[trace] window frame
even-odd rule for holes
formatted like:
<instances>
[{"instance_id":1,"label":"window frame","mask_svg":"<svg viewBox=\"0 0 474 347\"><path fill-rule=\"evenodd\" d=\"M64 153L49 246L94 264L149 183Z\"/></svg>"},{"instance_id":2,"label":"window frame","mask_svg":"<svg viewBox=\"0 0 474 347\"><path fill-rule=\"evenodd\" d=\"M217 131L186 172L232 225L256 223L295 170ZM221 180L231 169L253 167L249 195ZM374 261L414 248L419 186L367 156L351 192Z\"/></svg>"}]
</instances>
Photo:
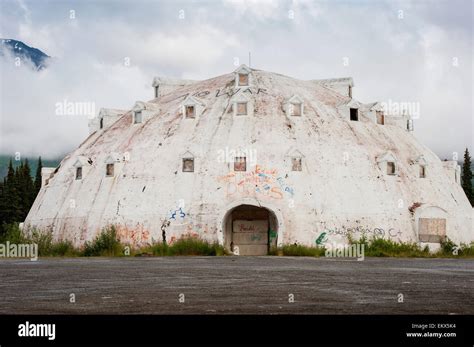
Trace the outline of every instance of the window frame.
<instances>
[{"instance_id":1,"label":"window frame","mask_svg":"<svg viewBox=\"0 0 474 347\"><path fill-rule=\"evenodd\" d=\"M183 158L182 159L182 172L194 172L195 170L195 161L193 157L185 157ZM191 169L190 171L186 165L187 162L191 162L192 164Z\"/></svg>"},{"instance_id":2,"label":"window frame","mask_svg":"<svg viewBox=\"0 0 474 347\"><path fill-rule=\"evenodd\" d=\"M241 72L237 73L237 86L240 87L245 87L249 86L249 73L244 73ZM242 83L241 77L244 77L245 75L245 83Z\"/></svg>"},{"instance_id":3,"label":"window frame","mask_svg":"<svg viewBox=\"0 0 474 347\"><path fill-rule=\"evenodd\" d=\"M302 157L291 157L291 161L292 165L291 170L293 172L301 172L302 170ZM299 168L299 170L298 170L294 168Z\"/></svg>"},{"instance_id":4,"label":"window frame","mask_svg":"<svg viewBox=\"0 0 474 347\"><path fill-rule=\"evenodd\" d=\"M78 166L77 168L76 166L75 179L76 180L82 180L83 175L83 171L82 166Z\"/></svg>"},{"instance_id":5,"label":"window frame","mask_svg":"<svg viewBox=\"0 0 474 347\"><path fill-rule=\"evenodd\" d=\"M396 165L395 161L387 161L386 164L386 174L391 176L396 175ZM394 170L390 170L391 167Z\"/></svg>"},{"instance_id":6,"label":"window frame","mask_svg":"<svg viewBox=\"0 0 474 347\"><path fill-rule=\"evenodd\" d=\"M106 177L114 177L115 173L115 167L114 163L106 163Z\"/></svg>"},{"instance_id":7,"label":"window frame","mask_svg":"<svg viewBox=\"0 0 474 347\"><path fill-rule=\"evenodd\" d=\"M184 106L185 110L185 118L188 119L192 119L196 118L196 106L194 105L186 105ZM192 108L192 115L189 115L188 110L190 108Z\"/></svg>"},{"instance_id":8,"label":"window frame","mask_svg":"<svg viewBox=\"0 0 474 347\"><path fill-rule=\"evenodd\" d=\"M245 156L241 157L234 157L234 164L233 162L234 168L234 172L246 172L247 170L247 165L246 158ZM240 168L240 165L243 165L243 169ZM243 157L243 161L242 159Z\"/></svg>"},{"instance_id":9,"label":"window frame","mask_svg":"<svg viewBox=\"0 0 474 347\"><path fill-rule=\"evenodd\" d=\"M236 115L239 116L247 116L248 114L248 101L237 101L236 104ZM244 105L245 107L245 113L243 113L239 112L239 105Z\"/></svg>"},{"instance_id":10,"label":"window frame","mask_svg":"<svg viewBox=\"0 0 474 347\"><path fill-rule=\"evenodd\" d=\"M419 168L419 178L426 178L426 165L421 165L420 163Z\"/></svg>"},{"instance_id":11,"label":"window frame","mask_svg":"<svg viewBox=\"0 0 474 347\"><path fill-rule=\"evenodd\" d=\"M295 117L301 117L303 113L303 103L301 102L290 102L290 106L289 104L290 110L290 116ZM299 114L295 114L295 109L297 109L299 110Z\"/></svg>"},{"instance_id":12,"label":"window frame","mask_svg":"<svg viewBox=\"0 0 474 347\"><path fill-rule=\"evenodd\" d=\"M143 123L143 115L141 110L139 111L134 111L134 116L133 121L134 119L134 124L139 124ZM137 121L137 115L139 115L139 121Z\"/></svg>"},{"instance_id":13,"label":"window frame","mask_svg":"<svg viewBox=\"0 0 474 347\"><path fill-rule=\"evenodd\" d=\"M350 111L350 121L359 121L359 112L358 108L352 108L351 106ZM355 119L353 119L353 114L355 115ZM354 113L352 112L355 111Z\"/></svg>"}]
</instances>

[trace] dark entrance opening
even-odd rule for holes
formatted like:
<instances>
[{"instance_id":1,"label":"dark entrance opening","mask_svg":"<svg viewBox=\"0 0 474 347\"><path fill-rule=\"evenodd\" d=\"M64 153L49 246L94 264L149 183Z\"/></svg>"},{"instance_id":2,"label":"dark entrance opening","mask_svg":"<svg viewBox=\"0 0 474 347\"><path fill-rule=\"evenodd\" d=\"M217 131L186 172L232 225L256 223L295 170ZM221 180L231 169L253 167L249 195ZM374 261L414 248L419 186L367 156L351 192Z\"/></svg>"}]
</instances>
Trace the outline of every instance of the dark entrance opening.
<instances>
[{"instance_id":1,"label":"dark entrance opening","mask_svg":"<svg viewBox=\"0 0 474 347\"><path fill-rule=\"evenodd\" d=\"M271 248L276 246L277 238L277 222L276 218L272 212L265 208L251 205L241 205L228 212L225 222L225 247L237 255L267 255Z\"/></svg>"}]
</instances>

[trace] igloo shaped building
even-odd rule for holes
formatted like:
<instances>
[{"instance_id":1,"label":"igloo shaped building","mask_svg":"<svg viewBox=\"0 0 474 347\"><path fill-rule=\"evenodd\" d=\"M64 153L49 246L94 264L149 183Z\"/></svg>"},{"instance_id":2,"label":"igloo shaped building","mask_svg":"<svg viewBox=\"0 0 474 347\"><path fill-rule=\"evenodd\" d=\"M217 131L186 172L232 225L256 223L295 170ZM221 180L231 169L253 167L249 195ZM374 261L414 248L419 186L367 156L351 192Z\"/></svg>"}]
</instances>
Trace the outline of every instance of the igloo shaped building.
<instances>
[{"instance_id":1,"label":"igloo shaped building","mask_svg":"<svg viewBox=\"0 0 474 347\"><path fill-rule=\"evenodd\" d=\"M363 104L352 98L353 80L349 78L304 81L242 65L234 72L202 81L155 78L153 82L155 98L148 102L138 102L129 110L104 109L89 123L90 135L77 149L65 157L56 169L43 169L43 185L25 221L25 226L52 231L55 239L67 239L78 245L94 238L104 227L115 225L122 242L139 245L165 239L169 244L185 235L195 235L212 242L216 241L238 255L265 255L272 247L287 244L319 245L347 242L347 235L390 238L395 241L412 241L435 248L447 237L457 243L473 241L473 211L460 185L460 168L455 161L442 161L431 151L415 139L412 133L413 124L409 116L384 112L381 103Z\"/></svg>"}]
</instances>

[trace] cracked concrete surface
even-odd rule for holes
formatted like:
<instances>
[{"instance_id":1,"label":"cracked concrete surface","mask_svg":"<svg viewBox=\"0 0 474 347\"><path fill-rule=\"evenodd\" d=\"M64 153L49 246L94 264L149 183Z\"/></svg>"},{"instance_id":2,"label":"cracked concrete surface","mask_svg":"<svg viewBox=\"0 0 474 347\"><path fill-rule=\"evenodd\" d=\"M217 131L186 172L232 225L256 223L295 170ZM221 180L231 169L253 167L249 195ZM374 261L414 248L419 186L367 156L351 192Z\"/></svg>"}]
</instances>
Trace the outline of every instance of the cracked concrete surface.
<instances>
[{"instance_id":1,"label":"cracked concrete surface","mask_svg":"<svg viewBox=\"0 0 474 347\"><path fill-rule=\"evenodd\" d=\"M464 259L431 259L367 258L363 261L332 258L280 257L227 257L102 258L44 258L37 261L5 259L0 260L0 314L261 314L474 314L474 260ZM70 304L70 294L75 294L76 302ZM179 303L179 294L184 294L185 303ZM398 303L398 294L403 294L404 303ZM294 303L289 302L289 294L294 294Z\"/></svg>"}]
</instances>

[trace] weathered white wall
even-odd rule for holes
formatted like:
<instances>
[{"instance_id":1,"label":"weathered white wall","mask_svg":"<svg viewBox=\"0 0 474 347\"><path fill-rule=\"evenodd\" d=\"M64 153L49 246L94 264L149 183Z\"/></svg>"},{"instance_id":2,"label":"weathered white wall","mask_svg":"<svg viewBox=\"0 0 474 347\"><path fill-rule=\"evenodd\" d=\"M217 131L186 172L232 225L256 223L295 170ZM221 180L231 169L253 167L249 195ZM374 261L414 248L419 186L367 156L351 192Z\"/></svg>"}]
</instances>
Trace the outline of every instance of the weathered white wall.
<instances>
[{"instance_id":1,"label":"weathered white wall","mask_svg":"<svg viewBox=\"0 0 474 347\"><path fill-rule=\"evenodd\" d=\"M295 243L314 245L317 240L345 242L345 234L355 230L403 241L417 241L416 216L408 210L415 202L443 209L448 217L447 236L456 242L473 241L472 209L459 184L449 177L439 158L414 138L405 128L395 124L378 125L366 118L354 123L339 112L340 105L349 103L349 98L317 84L263 71L253 70L250 88L237 92L252 100L252 116L234 116L232 109L235 90L233 73L180 87L150 102L157 104L159 110L144 123L132 126L132 113L128 112L107 129L93 133L82 145L63 160L59 170L49 184L42 188L24 224L44 229L52 228L56 238L68 238L78 244L91 239L107 224L116 224L123 240L139 244L161 239L161 226L166 221L171 221L166 230L169 242L187 233L197 234L211 241L225 242L223 232L226 215L231 208L245 202L270 209L278 218L278 244ZM257 154L256 163L247 165L247 172L233 172L233 165L222 160L221 153L226 150L247 149ZM182 118L182 103L189 94L196 95L205 105L199 117L193 120ZM389 177L377 164L377 156L392 151L398 160L397 174ZM305 106L303 117L289 117L283 105L293 94L303 98ZM79 155L93 159L92 164L82 180L74 180L74 165ZM105 161L111 152L128 155L115 168L115 177L105 177ZM304 155L302 172L293 172L287 155L291 147ZM188 151L195 155L195 173L182 172L182 154ZM419 178L419 168L411 162L422 154L428 163L427 178Z\"/></svg>"}]
</instances>

